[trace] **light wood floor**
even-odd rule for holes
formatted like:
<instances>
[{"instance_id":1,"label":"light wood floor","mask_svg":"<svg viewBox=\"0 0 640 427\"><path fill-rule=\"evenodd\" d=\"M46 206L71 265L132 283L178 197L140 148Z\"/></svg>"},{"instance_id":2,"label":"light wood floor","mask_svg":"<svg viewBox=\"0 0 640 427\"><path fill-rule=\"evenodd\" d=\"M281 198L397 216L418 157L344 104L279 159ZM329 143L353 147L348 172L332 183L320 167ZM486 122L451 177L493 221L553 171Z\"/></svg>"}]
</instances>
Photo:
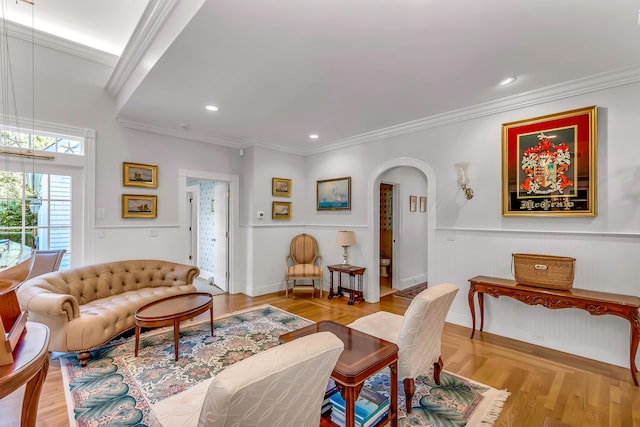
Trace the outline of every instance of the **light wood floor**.
<instances>
[{"instance_id":1,"label":"light wood floor","mask_svg":"<svg viewBox=\"0 0 640 427\"><path fill-rule=\"evenodd\" d=\"M446 323L443 336L442 356L447 370L500 389L506 389L511 393L496 426L528 427L533 426L555 427L574 426L578 427L596 426L640 426L640 388L634 386L628 369L609 365L485 333L477 333L473 341L469 339L470 329ZM216 316L257 305L270 304L314 321L331 320L346 324L368 313L383 310L403 314L410 301L390 295L375 304L364 303L348 306L345 297L332 300L304 297L284 299L284 292L252 298L242 295L215 295L214 300L214 312ZM60 368L58 360L53 358L40 401L37 425L50 427L69 426ZM0 401L0 426L18 425L18 418L9 414L19 414L20 395L12 395Z\"/></svg>"}]
</instances>

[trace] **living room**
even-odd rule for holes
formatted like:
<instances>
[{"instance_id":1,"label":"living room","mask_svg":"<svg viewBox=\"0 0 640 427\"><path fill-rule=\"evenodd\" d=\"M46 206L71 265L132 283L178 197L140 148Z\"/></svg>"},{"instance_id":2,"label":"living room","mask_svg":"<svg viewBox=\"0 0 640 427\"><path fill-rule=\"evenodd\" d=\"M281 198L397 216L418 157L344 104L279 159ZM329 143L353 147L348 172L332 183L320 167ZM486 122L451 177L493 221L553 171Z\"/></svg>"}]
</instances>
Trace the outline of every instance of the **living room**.
<instances>
[{"instance_id":1,"label":"living room","mask_svg":"<svg viewBox=\"0 0 640 427\"><path fill-rule=\"evenodd\" d=\"M421 232L406 226L398 237L398 280L407 288L415 277L426 277L429 284L452 282L460 287L446 321L467 328L472 322L467 298L468 280L477 275L512 278L511 253L537 253L570 256L576 258L575 287L628 295L639 295L634 280L640 273L637 257L640 225L638 175L640 153L634 123L640 112L640 68L636 57L626 69L601 68L600 72L481 103L474 103L430 116L408 118L385 128L368 128L327 145L287 152L264 143L232 145L223 140L199 138L185 131L118 118L121 99L104 90L113 75L116 59L90 59L85 49L67 50L35 43L35 118L44 131L63 128L86 136L90 147L78 199L84 200L82 241L73 248L72 266L116 260L144 258L186 262L188 242L186 210L186 175L230 182L230 293L256 297L284 290L284 261L292 237L303 232L316 236L326 266L342 261L342 248L335 244L336 230L355 230L357 244L349 248L350 263L365 266L365 301L379 302L379 257L376 252L379 237L376 224L379 219L377 187L390 173L400 185L400 216L415 221ZM597 109L597 215L564 217L502 216L502 124L596 105ZM626 322L613 316L591 316L580 310L551 310L538 306L524 306L516 300L487 298L484 330L497 335L625 368L629 367L629 335ZM158 188L142 192L158 196L157 219L122 219L121 195L130 191L122 185L122 162L158 165ZM320 180L351 176L351 210L329 212L316 210L316 183ZM10 40L18 58L13 62L16 91L23 94L31 91L31 41L15 37ZM273 176L292 180L292 216L287 221L271 219ZM468 200L460 189L454 163L469 162L468 174L475 196ZM426 213L410 212L409 195L426 196ZM165 84L179 86L184 76L177 72ZM427 258L411 259L419 247ZM636 39L625 41L637 45L638 27L634 21ZM265 218L257 218L257 211L267 212Z\"/></svg>"}]
</instances>

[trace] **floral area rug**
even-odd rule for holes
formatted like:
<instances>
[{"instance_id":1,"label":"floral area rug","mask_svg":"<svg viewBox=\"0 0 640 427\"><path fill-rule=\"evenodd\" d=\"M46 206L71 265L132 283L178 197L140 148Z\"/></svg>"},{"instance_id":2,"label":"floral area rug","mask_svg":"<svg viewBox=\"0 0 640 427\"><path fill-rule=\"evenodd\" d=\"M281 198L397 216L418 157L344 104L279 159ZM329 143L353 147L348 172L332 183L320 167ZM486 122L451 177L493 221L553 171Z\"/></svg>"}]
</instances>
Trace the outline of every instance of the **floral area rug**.
<instances>
[{"instance_id":1,"label":"floral area rug","mask_svg":"<svg viewBox=\"0 0 640 427\"><path fill-rule=\"evenodd\" d=\"M231 364L279 344L278 337L282 334L308 325L313 322L269 305L236 313L214 320L214 337L210 333L209 322L184 322L181 326L179 346L179 360L175 363L173 349L173 332L171 328L148 331L141 336L139 356L134 358L134 338L119 339L97 351L84 368L80 367L76 357L69 355L60 356L70 422L71 426L156 426L152 405L210 378ZM399 426L453 426L492 425L509 393L488 387L443 371L440 386L436 385L429 374L417 378L412 414L407 416L404 410L404 395L401 381L399 385ZM368 386L388 395L389 387L389 373L383 371L367 380Z\"/></svg>"}]
</instances>

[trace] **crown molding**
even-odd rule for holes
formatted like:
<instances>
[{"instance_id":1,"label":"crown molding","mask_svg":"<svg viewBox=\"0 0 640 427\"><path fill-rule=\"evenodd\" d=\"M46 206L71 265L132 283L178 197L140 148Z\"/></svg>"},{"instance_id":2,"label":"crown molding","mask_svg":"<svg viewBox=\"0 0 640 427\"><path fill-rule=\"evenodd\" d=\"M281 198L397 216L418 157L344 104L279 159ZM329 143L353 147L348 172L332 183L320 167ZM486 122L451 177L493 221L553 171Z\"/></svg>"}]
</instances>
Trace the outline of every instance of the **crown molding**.
<instances>
[{"instance_id":1,"label":"crown molding","mask_svg":"<svg viewBox=\"0 0 640 427\"><path fill-rule=\"evenodd\" d=\"M3 28L8 36L31 43L48 48L69 54L85 59L112 67L118 62L118 56L96 49L47 33L10 21L6 21Z\"/></svg>"},{"instance_id":2,"label":"crown molding","mask_svg":"<svg viewBox=\"0 0 640 427\"><path fill-rule=\"evenodd\" d=\"M131 129L148 132L190 140L207 143L236 149L241 148L248 148L249 144L240 143L221 138L213 138L205 135L192 133L188 130L180 129L180 130L132 120L117 117L116 121L124 127Z\"/></svg>"},{"instance_id":3,"label":"crown molding","mask_svg":"<svg viewBox=\"0 0 640 427\"><path fill-rule=\"evenodd\" d=\"M447 112L357 135L334 141L326 145L305 151L305 155L317 154L358 145L377 140L425 130L517 109L555 101L624 85L640 82L640 67L631 67L598 74L522 93L492 101Z\"/></svg>"},{"instance_id":4,"label":"crown molding","mask_svg":"<svg viewBox=\"0 0 640 427\"><path fill-rule=\"evenodd\" d=\"M179 1L180 0L151 0L145 9L134 31L112 73L106 85L106 89L112 96L116 96L120 91L146 53L149 47Z\"/></svg>"},{"instance_id":5,"label":"crown molding","mask_svg":"<svg viewBox=\"0 0 640 427\"><path fill-rule=\"evenodd\" d=\"M455 110L349 137L331 142L319 147L307 149L275 144L257 140L250 140L242 143L195 134L186 133L172 129L144 123L131 121L124 119L117 119L123 126L135 129L236 148L244 148L257 147L303 156L308 156L355 146L375 141L465 121L497 114L508 111L555 101L624 85L640 82L640 67L631 67L612 71L582 78L559 84L553 85L488 102Z\"/></svg>"}]
</instances>

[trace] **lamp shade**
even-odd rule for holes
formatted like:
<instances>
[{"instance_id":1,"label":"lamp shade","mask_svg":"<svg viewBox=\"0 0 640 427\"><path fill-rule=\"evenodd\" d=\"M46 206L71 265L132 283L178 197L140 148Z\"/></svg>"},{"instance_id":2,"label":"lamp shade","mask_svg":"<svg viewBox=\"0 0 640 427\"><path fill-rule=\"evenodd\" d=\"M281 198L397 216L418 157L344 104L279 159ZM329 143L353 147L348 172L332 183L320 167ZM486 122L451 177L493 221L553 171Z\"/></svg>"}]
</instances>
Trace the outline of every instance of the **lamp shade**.
<instances>
[{"instance_id":1,"label":"lamp shade","mask_svg":"<svg viewBox=\"0 0 640 427\"><path fill-rule=\"evenodd\" d=\"M352 246L356 243L355 234L353 231L338 231L337 233L336 240L336 244L339 246Z\"/></svg>"}]
</instances>

